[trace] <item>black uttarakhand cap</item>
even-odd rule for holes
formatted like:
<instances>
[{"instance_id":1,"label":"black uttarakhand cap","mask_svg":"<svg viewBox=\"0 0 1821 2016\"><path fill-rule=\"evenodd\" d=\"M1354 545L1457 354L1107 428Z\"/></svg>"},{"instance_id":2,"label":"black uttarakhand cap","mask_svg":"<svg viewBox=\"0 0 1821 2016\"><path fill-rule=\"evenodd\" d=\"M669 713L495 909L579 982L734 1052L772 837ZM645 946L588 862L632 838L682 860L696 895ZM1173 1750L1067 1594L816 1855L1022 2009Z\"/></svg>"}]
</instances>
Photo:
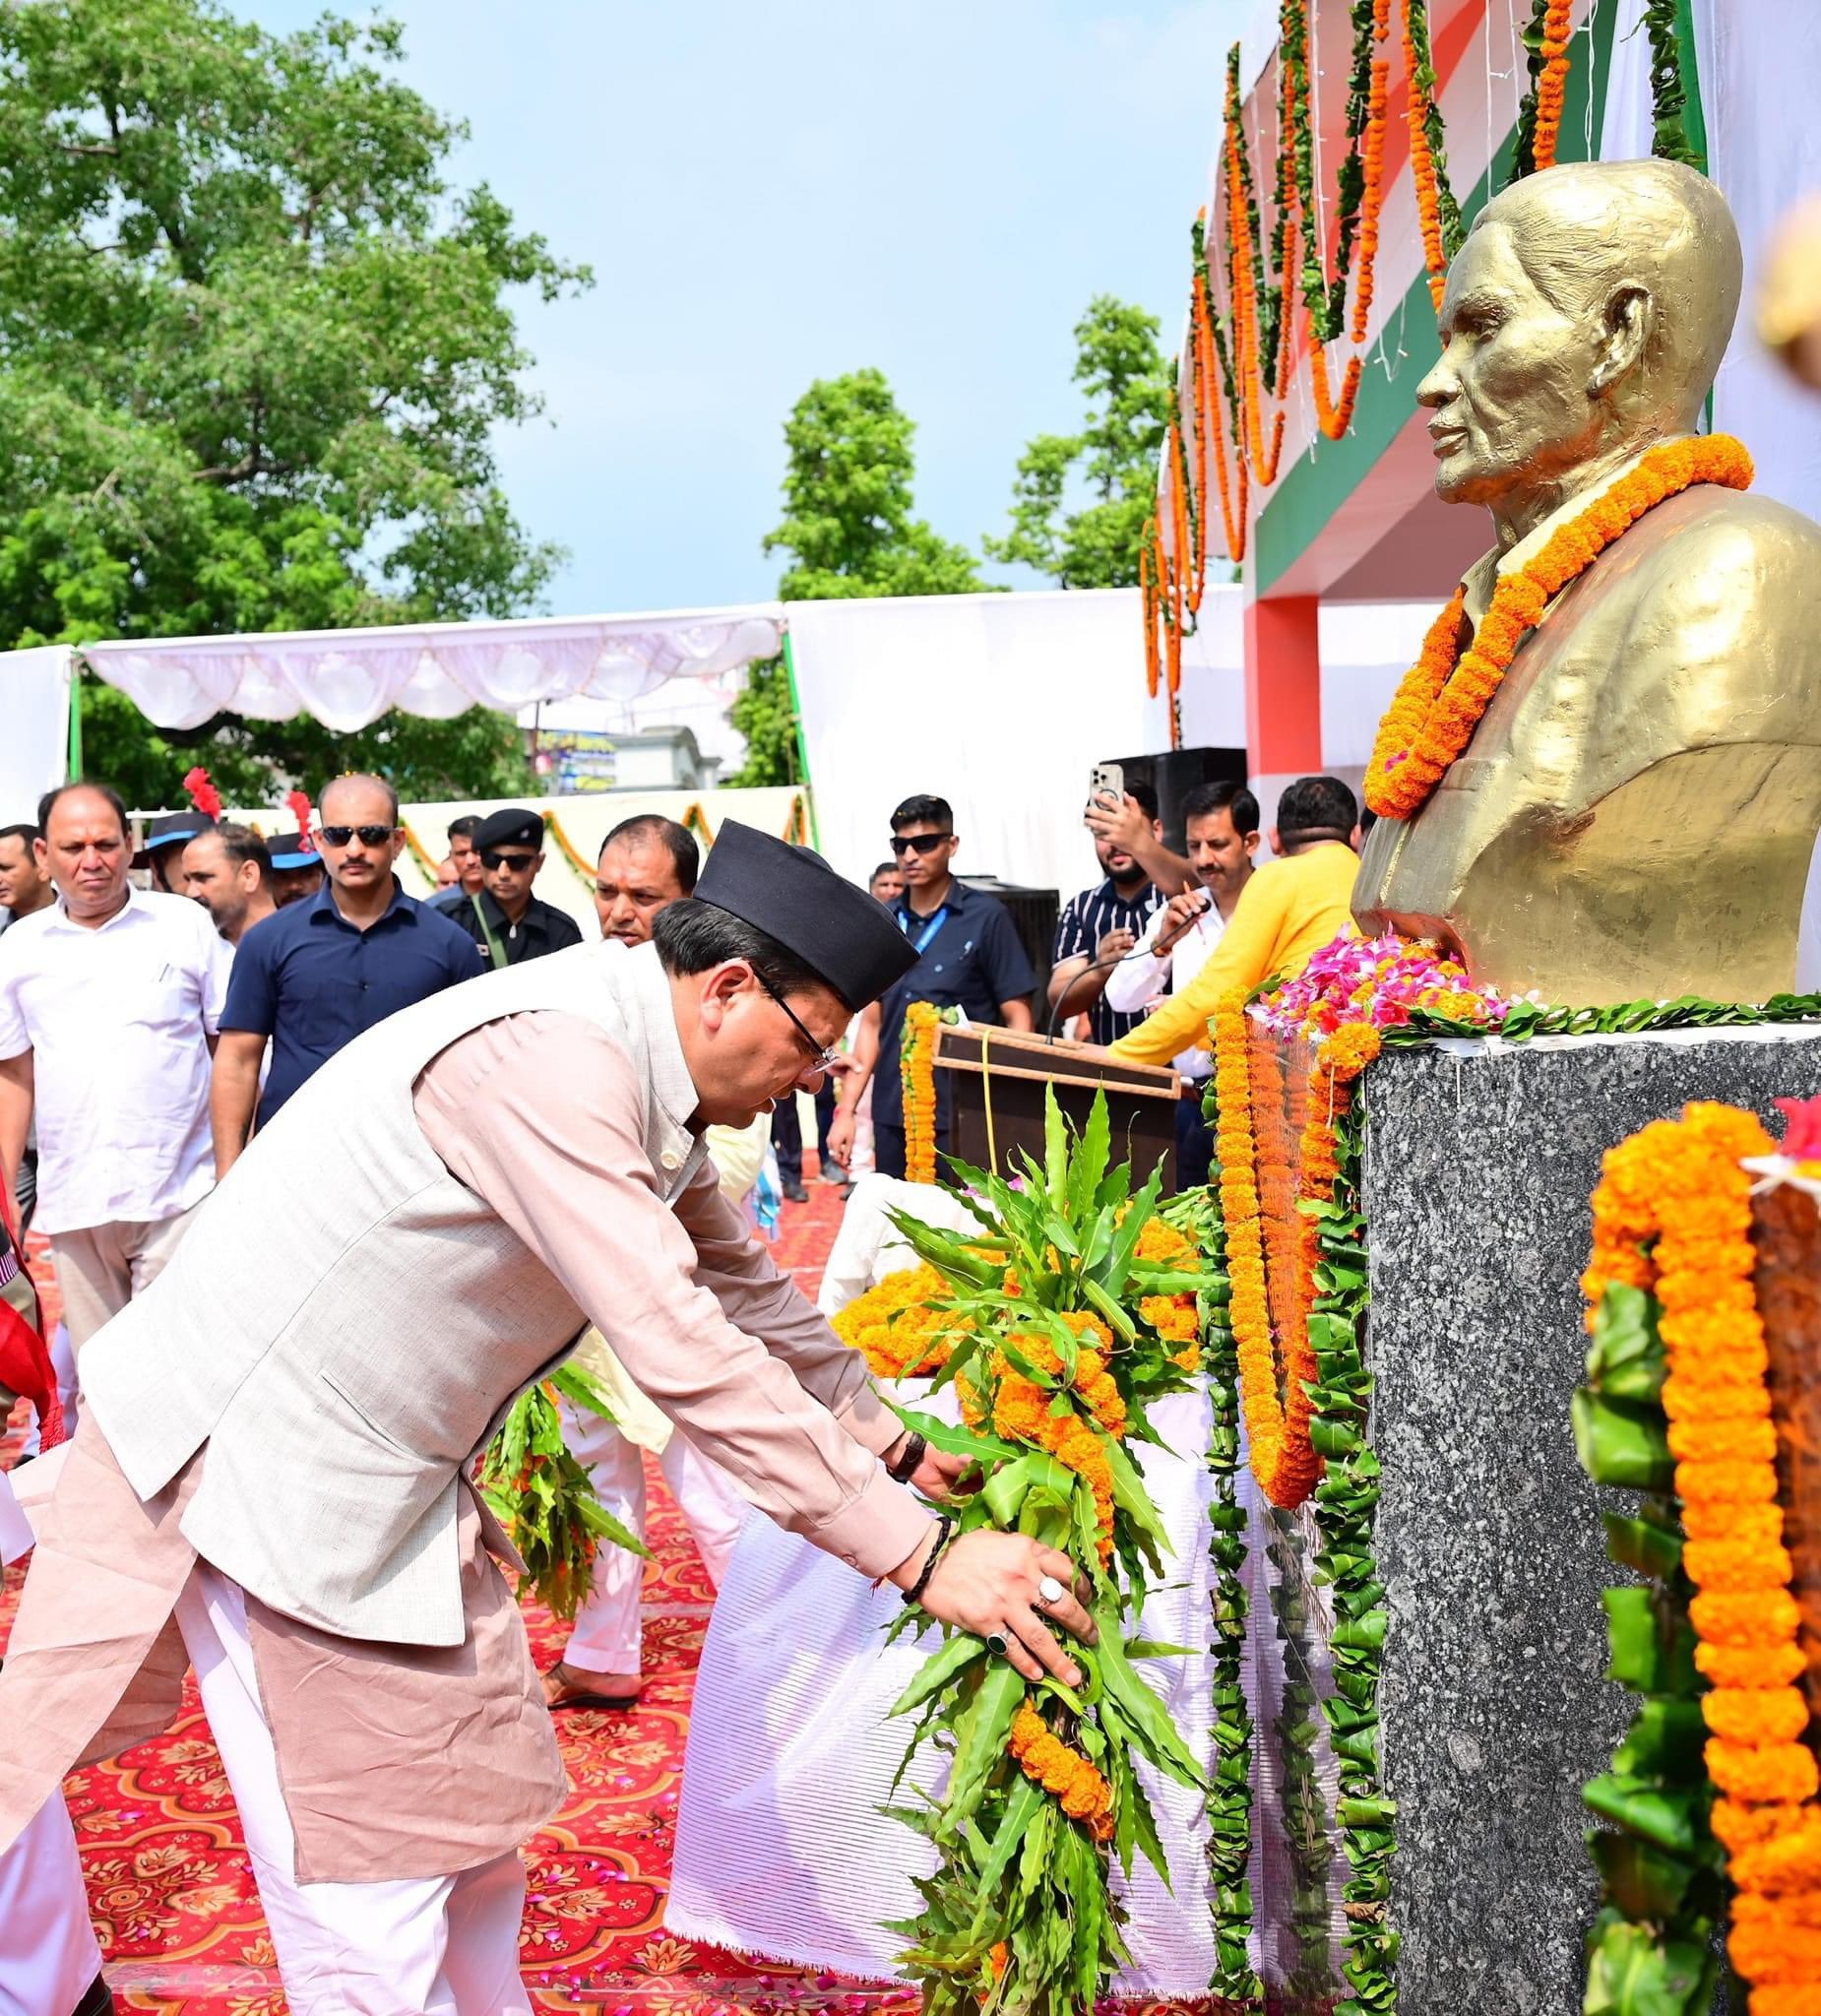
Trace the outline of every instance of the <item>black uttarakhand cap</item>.
<instances>
[{"instance_id":1,"label":"black uttarakhand cap","mask_svg":"<svg viewBox=\"0 0 1821 2016\"><path fill-rule=\"evenodd\" d=\"M544 825L538 814L524 807L507 807L495 811L482 821L471 836L475 851L495 850L508 846L520 846L541 851L544 840Z\"/></svg>"},{"instance_id":2,"label":"black uttarakhand cap","mask_svg":"<svg viewBox=\"0 0 1821 2016\"><path fill-rule=\"evenodd\" d=\"M889 911L866 892L841 878L819 854L727 819L722 823L694 892L697 899L731 913L774 938L821 976L856 1012L880 996L917 963L917 956Z\"/></svg>"},{"instance_id":3,"label":"black uttarakhand cap","mask_svg":"<svg viewBox=\"0 0 1821 2016\"><path fill-rule=\"evenodd\" d=\"M216 827L215 820L195 809L157 815L148 825L143 845L131 863L136 868L148 867L153 856L168 847L181 845Z\"/></svg>"}]
</instances>

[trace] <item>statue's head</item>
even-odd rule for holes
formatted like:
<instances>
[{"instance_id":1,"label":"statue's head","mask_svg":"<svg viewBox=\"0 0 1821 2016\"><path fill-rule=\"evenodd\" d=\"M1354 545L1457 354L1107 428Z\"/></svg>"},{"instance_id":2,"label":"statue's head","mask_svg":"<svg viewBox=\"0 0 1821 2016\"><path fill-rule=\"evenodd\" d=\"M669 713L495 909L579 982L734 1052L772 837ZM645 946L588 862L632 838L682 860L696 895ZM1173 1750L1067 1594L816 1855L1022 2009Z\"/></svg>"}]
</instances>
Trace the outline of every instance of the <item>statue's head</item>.
<instances>
[{"instance_id":1,"label":"statue's head","mask_svg":"<svg viewBox=\"0 0 1821 2016\"><path fill-rule=\"evenodd\" d=\"M1683 164L1654 159L1560 165L1522 180L1484 207L1449 271L1440 315L1444 353L1418 389L1438 454L1436 489L1442 498L1502 509L1532 499L1572 495L1580 468L1693 429L1728 341L1740 294L1741 253L1734 221L1716 185Z\"/></svg>"}]
</instances>

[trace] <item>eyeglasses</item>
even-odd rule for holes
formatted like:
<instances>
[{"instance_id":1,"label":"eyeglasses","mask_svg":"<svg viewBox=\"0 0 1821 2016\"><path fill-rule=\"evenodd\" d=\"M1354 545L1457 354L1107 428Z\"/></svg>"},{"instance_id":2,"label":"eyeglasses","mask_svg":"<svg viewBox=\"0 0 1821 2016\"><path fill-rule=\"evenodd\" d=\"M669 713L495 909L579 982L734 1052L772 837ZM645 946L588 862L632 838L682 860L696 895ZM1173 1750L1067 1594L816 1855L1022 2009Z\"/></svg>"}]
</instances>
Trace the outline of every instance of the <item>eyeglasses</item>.
<instances>
[{"instance_id":1,"label":"eyeglasses","mask_svg":"<svg viewBox=\"0 0 1821 2016\"><path fill-rule=\"evenodd\" d=\"M889 843L891 850L895 856L902 856L906 851L913 850L919 855L928 855L944 843L954 837L950 832L906 836L894 836Z\"/></svg>"},{"instance_id":2,"label":"eyeglasses","mask_svg":"<svg viewBox=\"0 0 1821 2016\"><path fill-rule=\"evenodd\" d=\"M789 1006L783 995L754 968L754 978L767 995L781 1008L808 1046L812 1054L812 1069L825 1073L834 1069L839 1059L839 1052L832 1048L822 1046L812 1033Z\"/></svg>"},{"instance_id":3,"label":"eyeglasses","mask_svg":"<svg viewBox=\"0 0 1821 2016\"><path fill-rule=\"evenodd\" d=\"M317 829L319 839L330 846L338 848L347 846L356 834L366 847L377 849L390 843L394 838L396 829L389 825L374 824L361 826L324 825Z\"/></svg>"},{"instance_id":4,"label":"eyeglasses","mask_svg":"<svg viewBox=\"0 0 1821 2016\"><path fill-rule=\"evenodd\" d=\"M524 871L532 867L537 857L534 853L506 853L494 850L481 850L480 857L483 867L490 871L506 868L515 873Z\"/></svg>"}]
</instances>

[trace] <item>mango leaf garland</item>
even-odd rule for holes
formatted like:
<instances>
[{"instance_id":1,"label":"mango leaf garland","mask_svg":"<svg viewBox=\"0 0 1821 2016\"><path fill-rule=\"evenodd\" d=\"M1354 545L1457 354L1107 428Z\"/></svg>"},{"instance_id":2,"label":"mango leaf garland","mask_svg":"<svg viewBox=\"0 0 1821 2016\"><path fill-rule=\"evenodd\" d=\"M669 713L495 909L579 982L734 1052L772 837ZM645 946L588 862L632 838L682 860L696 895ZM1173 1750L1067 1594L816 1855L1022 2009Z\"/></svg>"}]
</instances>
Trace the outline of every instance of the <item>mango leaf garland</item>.
<instances>
[{"instance_id":1,"label":"mango leaf garland","mask_svg":"<svg viewBox=\"0 0 1821 2016\"><path fill-rule=\"evenodd\" d=\"M1042 1164L1026 1156L1018 1186L964 1165L955 1169L981 1234L957 1237L902 1217L896 1222L921 1261L943 1278L949 1353L934 1378L956 1381L966 1425L956 1430L900 1410L940 1447L976 1456L985 1481L958 1514L962 1534L984 1527L1025 1533L1071 1554L1082 1569L1100 1635L1098 1647L1070 1646L1083 1677L1075 1689L1049 1678L1033 1687L977 1639L957 1632L931 1656L895 1707L921 1717L910 1750L940 1745L951 1758L942 1799L891 1808L937 1847L938 1867L918 1885L922 1909L897 1929L930 2016L1015 2010L1019 2016L1073 2016L1098 2001L1126 1958L1114 1863L1128 1874L1141 1854L1169 1881L1158 1829L1136 1766L1205 1789L1208 1777L1133 1661L1169 1653L1136 1636L1137 1615L1168 1553L1164 1529L1125 1444L1157 1438L1147 1418L1151 1402L1188 1387L1199 1359L1198 1289L1212 1286L1192 1241L1159 1219L1160 1174L1135 1189L1129 1166L1110 1166L1110 1132L1102 1100L1074 1137L1051 1098Z\"/></svg>"},{"instance_id":2,"label":"mango leaf garland","mask_svg":"<svg viewBox=\"0 0 1821 2016\"><path fill-rule=\"evenodd\" d=\"M556 1398L611 1420L612 1407L595 1383L573 1365L566 1365L520 1396L483 1455L476 1474L477 1485L527 1565L519 1592L543 1604L559 1621L571 1621L592 1591L596 1552L602 1541L649 1558L645 1544L598 1503L586 1469L567 1451Z\"/></svg>"}]
</instances>

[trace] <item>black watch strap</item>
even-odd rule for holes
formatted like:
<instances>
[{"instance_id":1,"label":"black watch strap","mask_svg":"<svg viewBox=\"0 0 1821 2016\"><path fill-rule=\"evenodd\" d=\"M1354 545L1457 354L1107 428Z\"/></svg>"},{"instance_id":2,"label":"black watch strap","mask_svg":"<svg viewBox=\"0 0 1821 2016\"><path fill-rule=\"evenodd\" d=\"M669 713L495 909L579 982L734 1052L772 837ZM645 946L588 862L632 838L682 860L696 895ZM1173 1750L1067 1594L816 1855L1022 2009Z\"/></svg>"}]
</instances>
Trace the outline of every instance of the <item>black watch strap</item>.
<instances>
[{"instance_id":1,"label":"black watch strap","mask_svg":"<svg viewBox=\"0 0 1821 2016\"><path fill-rule=\"evenodd\" d=\"M927 1440L920 1432L910 1431L905 1446L896 1460L887 1466L887 1474L895 1482L907 1483L921 1465L927 1452Z\"/></svg>"}]
</instances>

